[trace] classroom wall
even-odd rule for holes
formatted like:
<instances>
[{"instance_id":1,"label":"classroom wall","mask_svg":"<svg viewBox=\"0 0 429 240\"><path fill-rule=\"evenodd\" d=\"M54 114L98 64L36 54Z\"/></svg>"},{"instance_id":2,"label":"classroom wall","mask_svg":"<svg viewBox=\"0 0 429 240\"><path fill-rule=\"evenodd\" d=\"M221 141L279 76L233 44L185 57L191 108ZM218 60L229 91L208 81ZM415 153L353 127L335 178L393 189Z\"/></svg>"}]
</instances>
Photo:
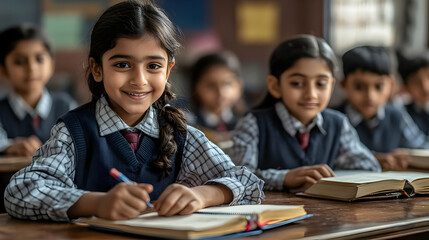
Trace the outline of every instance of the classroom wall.
<instances>
[{"instance_id":1,"label":"classroom wall","mask_svg":"<svg viewBox=\"0 0 429 240\"><path fill-rule=\"evenodd\" d=\"M340 0L266 0L262 1L252 0L158 0L157 2L183 32L183 48L177 60L177 66L172 75L172 80L178 94L185 97L189 96L189 86L186 70L198 56L206 52L221 49L226 49L235 52L242 63L245 92L251 105L255 103L264 95L266 77L268 73L268 60L271 52L279 42L294 35L308 33L330 40L331 24L334 15L331 11L331 6ZM88 101L90 96L86 86L85 72L88 40L92 25L101 11L119 0L19 0L19 9L14 0L1 0L0 5L0 30L10 25L22 22L34 22L44 27L53 41L56 53L56 72L49 84L50 89L69 91L80 103ZM395 12L398 20L407 17L407 22L397 23L397 45L406 45L408 49L422 50L428 47L428 26L427 21L428 5L425 0L404 0L397 4ZM0 96L8 91L8 85L5 81L0 79Z\"/></svg>"}]
</instances>

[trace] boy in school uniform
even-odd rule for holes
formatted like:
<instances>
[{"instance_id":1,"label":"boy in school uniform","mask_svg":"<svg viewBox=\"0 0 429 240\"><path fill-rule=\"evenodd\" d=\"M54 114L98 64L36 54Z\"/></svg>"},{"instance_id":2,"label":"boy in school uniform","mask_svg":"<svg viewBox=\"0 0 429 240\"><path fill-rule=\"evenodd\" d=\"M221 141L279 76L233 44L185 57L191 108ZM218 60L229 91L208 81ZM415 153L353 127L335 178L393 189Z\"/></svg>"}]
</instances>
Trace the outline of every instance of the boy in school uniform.
<instances>
[{"instance_id":1,"label":"boy in school uniform","mask_svg":"<svg viewBox=\"0 0 429 240\"><path fill-rule=\"evenodd\" d=\"M335 175L332 169L339 169L380 171L380 167L377 161L371 153L360 141L354 129L342 113L326 108L331 96L337 70L337 61L334 52L324 40L311 35L302 35L281 43L272 53L270 63L270 74L267 78L268 93L264 101L241 120L234 131L232 138L234 145L229 151L232 160L238 165L243 165L252 170L265 181L265 190L301 191L309 187L323 177L331 177Z\"/></svg>"},{"instance_id":2,"label":"boy in school uniform","mask_svg":"<svg viewBox=\"0 0 429 240\"><path fill-rule=\"evenodd\" d=\"M422 132L429 136L429 51L421 54L417 54L413 56L405 56L401 54L398 54L398 71L402 79L405 89L409 94L412 100L404 106L408 113Z\"/></svg>"},{"instance_id":3,"label":"boy in school uniform","mask_svg":"<svg viewBox=\"0 0 429 240\"><path fill-rule=\"evenodd\" d=\"M67 93L52 93L47 90L45 86L52 76L54 72L54 64L53 51L48 39L42 30L36 26L29 24L23 24L10 27L0 32L0 74L10 83L12 90L8 95L0 99L0 153L9 155L30 156L49 138L51 129L60 116L77 105L74 101Z\"/></svg>"},{"instance_id":4,"label":"boy in school uniform","mask_svg":"<svg viewBox=\"0 0 429 240\"><path fill-rule=\"evenodd\" d=\"M402 170L407 168L409 160L407 156L402 153L394 150L398 148L427 148L428 144L425 136L418 128L407 114L404 114L398 109L388 102L394 86L393 65L393 60L391 54L385 47L369 46L359 46L348 51L342 56L344 76L344 80L341 83L348 100L337 109L346 114L349 119L351 124L355 127L360 139L374 154L384 170Z\"/></svg>"}]
</instances>

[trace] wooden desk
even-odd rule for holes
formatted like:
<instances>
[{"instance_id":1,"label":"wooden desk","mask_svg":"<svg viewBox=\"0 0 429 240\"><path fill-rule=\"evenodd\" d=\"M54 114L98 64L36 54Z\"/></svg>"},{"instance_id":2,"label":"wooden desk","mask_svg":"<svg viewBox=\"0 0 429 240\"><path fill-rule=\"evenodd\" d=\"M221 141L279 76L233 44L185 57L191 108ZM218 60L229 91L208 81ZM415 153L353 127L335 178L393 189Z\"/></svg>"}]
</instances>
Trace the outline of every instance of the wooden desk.
<instances>
[{"instance_id":1,"label":"wooden desk","mask_svg":"<svg viewBox=\"0 0 429 240\"><path fill-rule=\"evenodd\" d=\"M345 202L299 197L292 194L272 192L268 192L264 203L269 204L299 204L304 205L307 212L314 214L314 216L292 225L266 232L259 236L254 237L253 239L288 239L287 232L298 235L298 232L305 239L354 239L358 238L369 239L388 239L397 238L408 235L407 240L412 235L420 234L425 236L429 240L429 196L422 196L410 198L361 201L351 203Z\"/></svg>"},{"instance_id":2,"label":"wooden desk","mask_svg":"<svg viewBox=\"0 0 429 240\"><path fill-rule=\"evenodd\" d=\"M32 157L7 157L4 156L0 157L0 173L6 173L15 172L25 167L31 163L32 161Z\"/></svg>"},{"instance_id":3,"label":"wooden desk","mask_svg":"<svg viewBox=\"0 0 429 240\"><path fill-rule=\"evenodd\" d=\"M0 213L4 213L5 212L3 196L4 191L10 179L14 173L25 167L31 163L32 161L32 157L11 157L1 156L0 159L0 197Z\"/></svg>"},{"instance_id":4,"label":"wooden desk","mask_svg":"<svg viewBox=\"0 0 429 240\"><path fill-rule=\"evenodd\" d=\"M279 228L266 231L260 235L250 237L242 239L283 239L302 238L307 240L312 239L354 239L358 238L371 239L390 239L403 237L407 239L428 239L429 233L429 196L406 199L396 199L365 201L350 203L326 200L298 197L293 194L266 192L265 204L303 204L308 213L313 213L313 217ZM109 234L92 230L85 227L67 223L37 222L17 220L11 218L5 214L0 214L0 239L37 239L54 240L59 239L63 240L80 239L138 239L132 236Z\"/></svg>"}]
</instances>

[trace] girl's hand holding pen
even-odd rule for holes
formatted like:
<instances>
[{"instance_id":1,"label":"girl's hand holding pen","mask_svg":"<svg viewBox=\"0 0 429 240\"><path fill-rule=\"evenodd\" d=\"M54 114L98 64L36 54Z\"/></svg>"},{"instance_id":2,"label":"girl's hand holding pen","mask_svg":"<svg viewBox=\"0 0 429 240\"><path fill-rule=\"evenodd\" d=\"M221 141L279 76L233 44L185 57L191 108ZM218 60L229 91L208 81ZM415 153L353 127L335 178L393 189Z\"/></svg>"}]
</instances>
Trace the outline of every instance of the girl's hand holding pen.
<instances>
[{"instance_id":1,"label":"girl's hand holding pen","mask_svg":"<svg viewBox=\"0 0 429 240\"><path fill-rule=\"evenodd\" d=\"M130 219L136 217L142 213L148 206L147 204L150 200L149 193L153 191L153 187L149 184L139 183L132 183L123 182L119 183L109 191L102 196L97 207L97 216L107 219L117 220L121 220Z\"/></svg>"},{"instance_id":2,"label":"girl's hand holding pen","mask_svg":"<svg viewBox=\"0 0 429 240\"><path fill-rule=\"evenodd\" d=\"M110 171L110 175L119 181L125 182L125 183L129 184L133 184L133 182L115 168L112 168ZM148 207L153 208L153 205L149 202L151 201L147 201L147 203L146 203Z\"/></svg>"}]
</instances>

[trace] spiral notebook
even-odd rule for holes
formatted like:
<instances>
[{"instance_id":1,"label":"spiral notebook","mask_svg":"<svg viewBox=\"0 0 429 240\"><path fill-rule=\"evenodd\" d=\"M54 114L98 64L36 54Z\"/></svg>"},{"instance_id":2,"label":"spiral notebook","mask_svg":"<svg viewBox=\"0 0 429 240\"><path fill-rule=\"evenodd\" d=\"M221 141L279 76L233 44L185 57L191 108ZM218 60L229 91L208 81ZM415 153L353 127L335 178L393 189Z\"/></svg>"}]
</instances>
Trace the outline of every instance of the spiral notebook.
<instances>
[{"instance_id":1,"label":"spiral notebook","mask_svg":"<svg viewBox=\"0 0 429 240\"><path fill-rule=\"evenodd\" d=\"M161 217L155 212L144 214L133 219L121 221L112 221L93 217L91 218L81 218L78 222L88 224L91 228L99 230L104 230L127 233L159 238L178 239L219 239L224 238L259 234L264 230L281 226L310 217L313 214L307 214L303 206L299 205L241 205L237 206L214 207L203 209L193 214L183 216Z\"/></svg>"}]
</instances>

